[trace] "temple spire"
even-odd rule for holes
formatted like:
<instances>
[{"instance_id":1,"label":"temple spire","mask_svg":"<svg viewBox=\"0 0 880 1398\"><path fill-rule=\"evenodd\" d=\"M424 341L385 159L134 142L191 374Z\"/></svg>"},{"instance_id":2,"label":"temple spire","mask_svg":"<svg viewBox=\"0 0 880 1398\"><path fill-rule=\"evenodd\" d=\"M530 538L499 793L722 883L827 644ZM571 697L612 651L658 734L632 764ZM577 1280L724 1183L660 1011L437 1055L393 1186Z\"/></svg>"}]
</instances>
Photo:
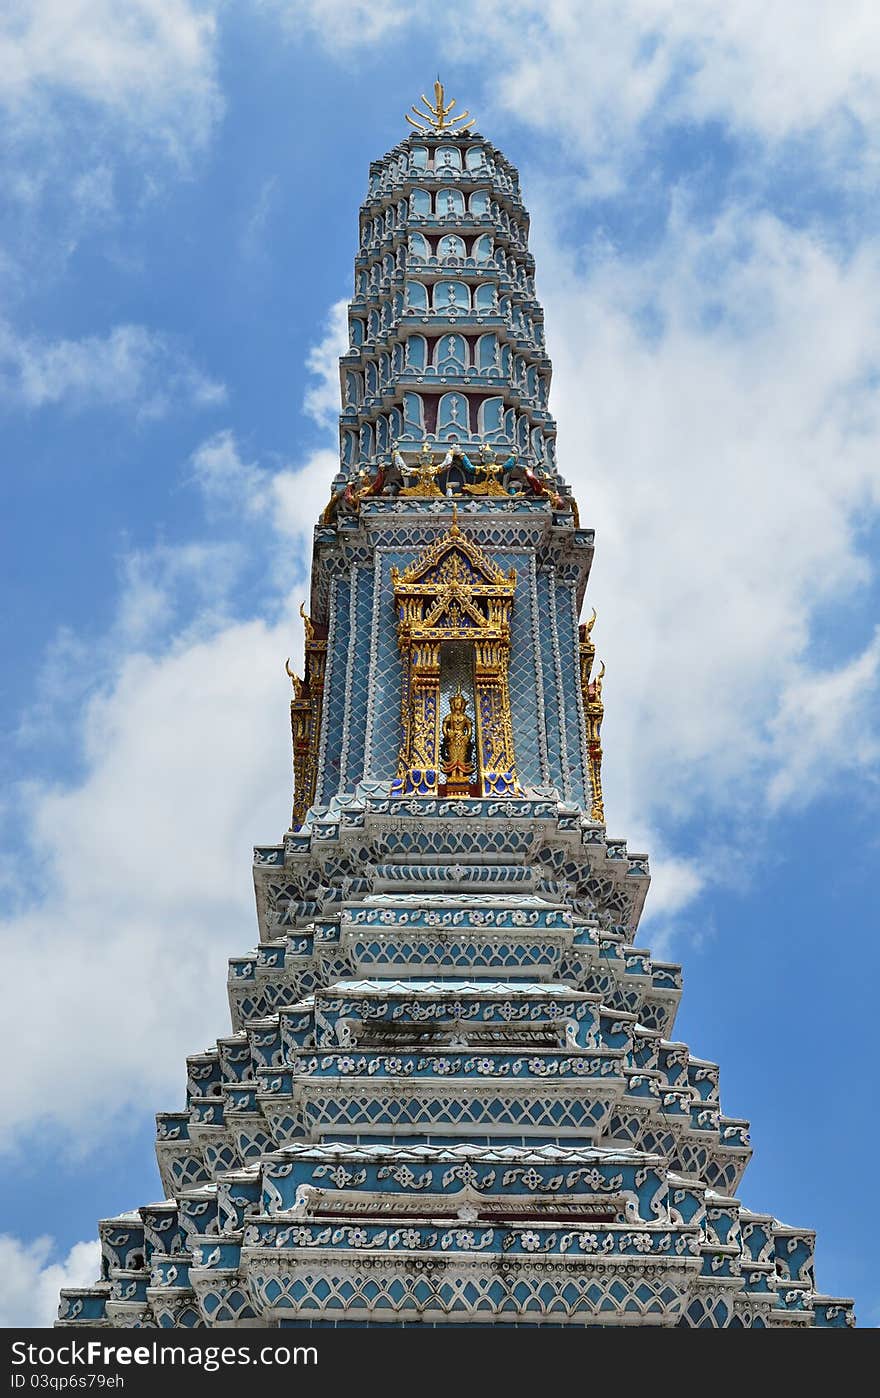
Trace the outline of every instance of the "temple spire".
<instances>
[{"instance_id":1,"label":"temple spire","mask_svg":"<svg viewBox=\"0 0 880 1398\"><path fill-rule=\"evenodd\" d=\"M189 1054L180 1108L157 1116L161 1201L101 1221L101 1278L62 1292L59 1325L140 1328L383 1325L392 1349L398 1326L523 1326L842 1327L852 1322L852 1302L815 1291L813 1232L742 1207L738 1189L751 1154L747 1122L722 1111L718 1065L692 1053L674 1032L682 970L648 951L638 926L649 882L648 859L606 833L601 779L604 663L595 673L594 613L580 625L594 543L557 468L550 374L517 171L500 151L454 116L440 80L409 136L370 168L341 373L340 470L315 532L301 677L288 665L295 793L291 829L253 852L259 945L229 960L229 1023L211 1047Z\"/></svg>"}]
</instances>

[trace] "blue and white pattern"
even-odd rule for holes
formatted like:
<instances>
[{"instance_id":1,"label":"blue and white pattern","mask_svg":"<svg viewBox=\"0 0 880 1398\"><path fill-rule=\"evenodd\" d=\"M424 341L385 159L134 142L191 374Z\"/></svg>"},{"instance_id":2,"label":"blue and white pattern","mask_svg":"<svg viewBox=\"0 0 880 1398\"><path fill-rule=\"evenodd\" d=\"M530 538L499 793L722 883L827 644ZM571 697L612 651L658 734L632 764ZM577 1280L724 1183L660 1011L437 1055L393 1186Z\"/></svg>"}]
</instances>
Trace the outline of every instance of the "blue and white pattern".
<instances>
[{"instance_id":1,"label":"blue and white pattern","mask_svg":"<svg viewBox=\"0 0 880 1398\"><path fill-rule=\"evenodd\" d=\"M635 943L649 878L647 861L593 819L577 628L594 538L550 497L376 497L315 530L311 620L329 646L314 806L280 844L254 850L260 946L229 961L230 1032L187 1060L185 1108L158 1115L156 1147L165 1200L101 1222L101 1278L91 1287L63 1290L58 1323L63 1326L446 1325L839 1328L853 1323L852 1302L816 1291L813 1232L746 1209L736 1195L751 1154L747 1122L722 1113L718 1068L671 1037L682 988L681 971ZM403 438L454 441L473 454L489 438L555 474L547 360L516 170L487 142L475 134L411 137L371 168L350 310L351 348L342 360L341 483ZM519 788L500 797L393 794L401 740L401 667L392 576L450 528L455 506L458 526L515 576L509 685Z\"/></svg>"}]
</instances>

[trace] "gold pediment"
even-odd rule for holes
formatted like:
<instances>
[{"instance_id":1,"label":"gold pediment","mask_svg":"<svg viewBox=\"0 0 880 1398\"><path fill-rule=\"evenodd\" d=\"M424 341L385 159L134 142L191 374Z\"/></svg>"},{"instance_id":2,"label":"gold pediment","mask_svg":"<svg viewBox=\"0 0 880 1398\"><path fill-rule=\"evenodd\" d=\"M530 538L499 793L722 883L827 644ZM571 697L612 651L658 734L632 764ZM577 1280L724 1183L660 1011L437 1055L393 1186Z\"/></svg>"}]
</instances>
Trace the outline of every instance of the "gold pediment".
<instances>
[{"instance_id":1,"label":"gold pediment","mask_svg":"<svg viewBox=\"0 0 880 1398\"><path fill-rule=\"evenodd\" d=\"M476 542L461 533L455 509L450 529L422 551L404 570L390 569L398 621L397 636L404 668L401 696L402 739L398 774L391 788L395 793L498 796L518 793L509 692L510 623L516 585L515 569L505 574ZM463 710L441 714L444 667L455 649L470 657L465 668L470 675L473 733L466 729L471 722ZM466 738L474 743L474 761L458 750L449 735L462 739L463 724ZM460 675L458 694L465 704Z\"/></svg>"},{"instance_id":2,"label":"gold pediment","mask_svg":"<svg viewBox=\"0 0 880 1398\"><path fill-rule=\"evenodd\" d=\"M453 521L449 530L428 547L401 572L393 567L391 574L392 585L397 589L417 589L421 592L438 591L453 585L463 585L469 588L487 588L512 593L515 587L516 574L513 568L506 575L475 541L463 534L457 523L457 512L454 512Z\"/></svg>"},{"instance_id":3,"label":"gold pediment","mask_svg":"<svg viewBox=\"0 0 880 1398\"><path fill-rule=\"evenodd\" d=\"M422 626L433 629L441 629L466 630L472 628L483 629L489 626L488 617L480 611L463 591L456 589L441 594L435 605L423 619Z\"/></svg>"}]
</instances>

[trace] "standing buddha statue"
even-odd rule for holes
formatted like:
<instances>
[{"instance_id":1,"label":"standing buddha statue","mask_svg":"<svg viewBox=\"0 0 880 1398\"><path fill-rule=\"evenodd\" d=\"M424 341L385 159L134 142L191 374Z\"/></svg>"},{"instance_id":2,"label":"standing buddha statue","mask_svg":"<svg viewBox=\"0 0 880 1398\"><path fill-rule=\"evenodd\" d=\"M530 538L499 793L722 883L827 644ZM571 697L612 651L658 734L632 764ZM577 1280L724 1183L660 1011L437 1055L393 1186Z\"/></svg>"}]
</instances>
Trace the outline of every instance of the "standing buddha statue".
<instances>
[{"instance_id":1,"label":"standing buddha statue","mask_svg":"<svg viewBox=\"0 0 880 1398\"><path fill-rule=\"evenodd\" d=\"M461 796L469 794L474 771L472 725L466 713L466 699L460 688L450 698L450 710L443 721L442 730L443 735L440 750L442 771L445 776L446 796Z\"/></svg>"}]
</instances>

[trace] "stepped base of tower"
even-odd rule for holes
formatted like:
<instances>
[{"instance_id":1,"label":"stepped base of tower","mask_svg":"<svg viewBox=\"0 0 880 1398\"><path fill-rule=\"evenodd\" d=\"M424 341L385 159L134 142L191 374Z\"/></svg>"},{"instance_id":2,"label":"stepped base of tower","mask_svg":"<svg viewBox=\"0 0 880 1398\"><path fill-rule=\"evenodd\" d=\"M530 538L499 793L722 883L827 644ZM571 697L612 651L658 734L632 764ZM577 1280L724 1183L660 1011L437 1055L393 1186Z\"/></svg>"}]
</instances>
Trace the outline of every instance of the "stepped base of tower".
<instances>
[{"instance_id":1,"label":"stepped base of tower","mask_svg":"<svg viewBox=\"0 0 880 1398\"><path fill-rule=\"evenodd\" d=\"M102 1277L94 1287L63 1291L58 1324L119 1327L544 1326L837 1327L853 1323L851 1301L818 1294L813 1277L814 1233L744 1209L735 1196L750 1155L746 1123L721 1113L717 1069L671 1037L682 984L680 970L633 944L648 882L647 865L574 805L539 790L508 799L392 797L366 782L353 793L315 811L283 844L255 851L260 948L230 962L231 1032L188 1060L187 1107L158 1117L157 1156L166 1199L101 1223Z\"/></svg>"}]
</instances>

